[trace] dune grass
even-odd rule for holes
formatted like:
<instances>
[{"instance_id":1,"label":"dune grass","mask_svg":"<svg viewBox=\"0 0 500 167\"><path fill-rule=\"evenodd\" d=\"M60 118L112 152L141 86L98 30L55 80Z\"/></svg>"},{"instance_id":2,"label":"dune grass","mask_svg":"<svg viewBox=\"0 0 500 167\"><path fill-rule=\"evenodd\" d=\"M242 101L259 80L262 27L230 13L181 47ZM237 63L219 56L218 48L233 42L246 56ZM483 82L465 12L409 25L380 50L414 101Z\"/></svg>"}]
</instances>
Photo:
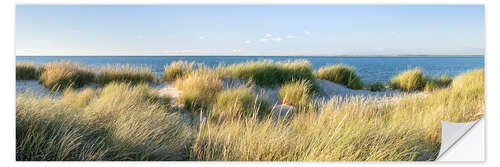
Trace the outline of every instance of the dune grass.
<instances>
[{"instance_id":1,"label":"dune grass","mask_svg":"<svg viewBox=\"0 0 500 167\"><path fill-rule=\"evenodd\" d=\"M193 112L207 109L213 102L216 97L216 94L223 89L223 85L221 80L219 79L220 77L219 73L212 69L207 67L202 67L193 72L189 75L185 77L177 79L176 83L176 88L182 92L179 100L183 103L185 108Z\"/></svg>"},{"instance_id":2,"label":"dune grass","mask_svg":"<svg viewBox=\"0 0 500 167\"><path fill-rule=\"evenodd\" d=\"M201 125L196 139L191 151L191 160L217 160L240 161L257 160L280 161L395 161L422 160L434 160L438 154L440 145L441 120L453 122L464 122L476 120L484 115L484 70L476 70L458 76L449 88L440 89L425 97L413 95L404 97L401 101L393 103L380 103L373 99L364 97L338 98L333 98L317 110L316 107L308 107L306 111L299 112L290 120L275 120L271 117L264 119L258 119L251 117L246 117L245 119L228 121L223 124L218 124L208 121Z\"/></svg>"},{"instance_id":3,"label":"dune grass","mask_svg":"<svg viewBox=\"0 0 500 167\"><path fill-rule=\"evenodd\" d=\"M252 81L259 85L264 86L268 86L278 84L283 84L289 82L293 80L307 80L314 83L314 78L311 65L308 61L304 60L291 61L285 62L276 62L269 60L264 60L262 61L248 62L237 64L230 65L226 69L228 75L242 79Z\"/></svg>"},{"instance_id":4,"label":"dune grass","mask_svg":"<svg viewBox=\"0 0 500 167\"><path fill-rule=\"evenodd\" d=\"M314 78L309 78L310 68L302 62L271 63L262 61L229 66L225 68L219 67L214 69L203 66L176 77L176 88L182 91L179 99L190 112L202 111L209 119L189 124L165 102L170 97L160 97L158 91L150 88L147 83L111 81L102 88L77 90L65 89L60 97L39 97L28 93L16 95L16 160L217 160L240 161L256 160L277 161L393 161L434 160L439 152L442 120L452 122L468 122L481 118L484 113L484 70L472 70L456 77L426 78L419 69L405 72L391 79L391 87L408 91L431 89L427 85L436 84L425 96L410 93L392 101L371 97L358 96L346 98L334 97L327 101L311 100L314 94ZM280 84L279 96L283 103L297 106L291 117L276 117L266 102L256 95L248 85L224 90L221 78L224 74L256 82L262 76L275 77L266 82L262 77L261 84ZM74 78L76 74L93 75L85 67L69 62L48 63L41 71L41 78L46 75L43 83L51 76L50 80ZM381 86L374 83L374 89Z\"/></svg>"},{"instance_id":5,"label":"dune grass","mask_svg":"<svg viewBox=\"0 0 500 167\"><path fill-rule=\"evenodd\" d=\"M51 89L63 89L69 87L79 88L90 82L93 82L95 79L95 73L91 71L86 67L80 64L69 61L61 60L62 61L48 63L40 69L40 76L39 80L46 88Z\"/></svg>"},{"instance_id":6,"label":"dune grass","mask_svg":"<svg viewBox=\"0 0 500 167\"><path fill-rule=\"evenodd\" d=\"M164 70L163 79L166 81L174 81L179 78L189 74L193 71L193 69L195 66L195 62L180 61L176 61L169 64L170 65L165 65Z\"/></svg>"},{"instance_id":7,"label":"dune grass","mask_svg":"<svg viewBox=\"0 0 500 167\"><path fill-rule=\"evenodd\" d=\"M16 80L34 80L38 78L39 72L38 74L38 69L35 63L33 62L16 62Z\"/></svg>"},{"instance_id":8,"label":"dune grass","mask_svg":"<svg viewBox=\"0 0 500 167\"><path fill-rule=\"evenodd\" d=\"M291 105L297 107L301 107L307 105L311 100L314 93L312 89L312 85L309 81L305 80L300 80L292 82L282 85L279 91L279 96L282 102L285 104Z\"/></svg>"},{"instance_id":9,"label":"dune grass","mask_svg":"<svg viewBox=\"0 0 500 167\"><path fill-rule=\"evenodd\" d=\"M443 75L439 78L428 78L425 85L424 90L425 91L430 92L428 91L433 91L438 89L447 87L451 84L453 80L450 76L444 75Z\"/></svg>"},{"instance_id":10,"label":"dune grass","mask_svg":"<svg viewBox=\"0 0 500 167\"><path fill-rule=\"evenodd\" d=\"M151 90L145 85L134 86L123 83L111 83L95 96L86 96L91 93L87 89L82 92L66 92L60 100L48 97L37 97L24 94L16 96L16 160L178 160L187 159L189 146L192 138L192 129L182 121L179 114L168 112L168 106L156 102L150 98ZM82 100L72 99L81 96L92 97L91 101L83 100L87 104L83 105Z\"/></svg>"},{"instance_id":11,"label":"dune grass","mask_svg":"<svg viewBox=\"0 0 500 167\"><path fill-rule=\"evenodd\" d=\"M343 64L336 64L338 65L334 65L320 68L316 73L316 77L322 79L328 80L333 82L347 86L348 88L355 89L359 89L363 88L363 84L361 80L357 74L355 73L355 69L354 67Z\"/></svg>"},{"instance_id":12,"label":"dune grass","mask_svg":"<svg viewBox=\"0 0 500 167\"><path fill-rule=\"evenodd\" d=\"M132 66L128 64L123 65L119 64L115 64L111 65L108 65L101 67L98 74L97 79L97 83L102 84L100 85L105 85L111 82L129 82L135 84L141 83L145 82L146 83L155 81L155 75L149 67L143 66Z\"/></svg>"},{"instance_id":13,"label":"dune grass","mask_svg":"<svg viewBox=\"0 0 500 167\"><path fill-rule=\"evenodd\" d=\"M420 68L415 68L402 72L390 79L389 86L393 89L397 89L408 92L419 91L423 90L427 92L433 91L438 89L445 88L449 86L453 80L450 76L443 75L439 78L432 78L424 75Z\"/></svg>"},{"instance_id":14,"label":"dune grass","mask_svg":"<svg viewBox=\"0 0 500 167\"><path fill-rule=\"evenodd\" d=\"M408 92L410 92L424 89L426 83L426 79L421 69L419 68L414 68L416 69L411 69L400 73L396 76L390 79L389 84L389 86L393 89L399 89Z\"/></svg>"},{"instance_id":15,"label":"dune grass","mask_svg":"<svg viewBox=\"0 0 500 167\"><path fill-rule=\"evenodd\" d=\"M374 82L376 83L373 83L365 85L365 87L366 89L374 92L379 91L381 91L385 89L385 85L383 83L379 82Z\"/></svg>"},{"instance_id":16,"label":"dune grass","mask_svg":"<svg viewBox=\"0 0 500 167\"><path fill-rule=\"evenodd\" d=\"M79 91L72 89L66 89L63 91L63 95L61 98L60 102L73 108L81 108L85 107L94 99L96 95L96 91L94 89L90 88L86 88L86 89Z\"/></svg>"},{"instance_id":17,"label":"dune grass","mask_svg":"<svg viewBox=\"0 0 500 167\"><path fill-rule=\"evenodd\" d=\"M211 109L208 114L210 118L211 117L220 121L223 120L233 119L247 117L254 115L265 115L269 113L270 107L268 103L253 93L252 87L240 87L238 88L233 88L221 91L217 93L215 101Z\"/></svg>"}]
</instances>

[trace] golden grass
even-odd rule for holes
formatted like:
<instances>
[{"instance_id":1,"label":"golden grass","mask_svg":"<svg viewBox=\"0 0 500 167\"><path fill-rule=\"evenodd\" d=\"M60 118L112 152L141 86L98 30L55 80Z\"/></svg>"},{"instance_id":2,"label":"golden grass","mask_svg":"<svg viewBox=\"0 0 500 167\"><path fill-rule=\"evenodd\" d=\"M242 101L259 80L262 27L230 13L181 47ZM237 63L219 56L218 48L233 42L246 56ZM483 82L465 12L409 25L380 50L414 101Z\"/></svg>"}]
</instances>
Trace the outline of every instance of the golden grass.
<instances>
[{"instance_id":1,"label":"golden grass","mask_svg":"<svg viewBox=\"0 0 500 167\"><path fill-rule=\"evenodd\" d=\"M279 97L284 104L286 104L298 107L304 106L308 104L311 100L314 93L312 89L312 85L309 81L305 80L300 80L288 83L281 86L279 92Z\"/></svg>"},{"instance_id":2,"label":"golden grass","mask_svg":"<svg viewBox=\"0 0 500 167\"><path fill-rule=\"evenodd\" d=\"M152 91L144 84L135 86L124 83L110 83L101 91L89 101L87 105L82 105L82 100L67 100L75 94L80 97L91 93L87 90L80 92L65 93L61 100L48 97L39 98L26 94L16 96L16 160L178 160L187 159L189 146L192 138L192 129L182 121L179 114L169 112L166 105L156 102L151 96Z\"/></svg>"},{"instance_id":3,"label":"golden grass","mask_svg":"<svg viewBox=\"0 0 500 167\"><path fill-rule=\"evenodd\" d=\"M393 101L384 101L377 98L360 96L347 98L335 97L327 101L310 101L311 84L309 79L295 80L293 76L300 76L302 70L308 75L307 68L300 68L293 64L277 66L261 63L212 69L203 66L176 79L176 87L182 91L179 99L189 111L203 111L210 119L202 120L200 124L189 125L162 100L166 97L161 97L145 83L138 84L111 82L102 89L64 90L62 98L46 97L39 97L29 94L19 94L16 98L16 160L219 160L240 161L255 160L278 161L393 161L434 160L439 152L442 120L452 122L468 122L481 118L484 113L484 70L475 70L459 75L453 80L444 76L438 79L427 79L418 69L399 75L390 81L400 89L409 91L425 89L426 83L434 81L440 88L428 92L423 96L419 94L410 94ZM285 103L298 106L292 116L284 118L270 114L265 102L253 93L251 87L242 87L223 90L223 85L220 79L225 73L252 80L257 76L280 77L272 81L281 84L280 96ZM54 75L56 69L60 68L70 72L79 73L83 67L67 62L57 62L44 66L42 73ZM278 69L276 73L268 74L272 69ZM75 78L68 75L59 78ZM291 74L284 72L288 67Z\"/></svg>"},{"instance_id":4,"label":"golden grass","mask_svg":"<svg viewBox=\"0 0 500 167\"><path fill-rule=\"evenodd\" d=\"M451 87L438 90L426 97L414 96L406 96L401 101L393 103L381 103L374 99L363 97L354 97L346 99L334 98L317 110L314 106L308 107L306 111L299 112L290 120L275 120L271 117L260 119L249 117L245 119L227 121L223 124L208 121L201 125L194 145L191 150L191 160L221 160L238 161L257 160L280 161L396 161L423 160L434 160L438 154L440 145L441 120L453 122L463 122L476 120L484 115L484 70L477 70L458 76L453 82Z\"/></svg>"},{"instance_id":5,"label":"golden grass","mask_svg":"<svg viewBox=\"0 0 500 167\"><path fill-rule=\"evenodd\" d=\"M355 89L359 89L363 88L363 83L362 83L360 78L359 77L355 72L355 68L354 67L343 64L336 64L338 65L334 65L320 68L316 73L316 77L322 79L329 80L333 82L347 86L348 88Z\"/></svg>"},{"instance_id":6,"label":"golden grass","mask_svg":"<svg viewBox=\"0 0 500 167\"><path fill-rule=\"evenodd\" d=\"M256 95L253 92L251 87L239 87L225 90L217 93L216 98L211 110L208 114L210 118L211 117L220 121L223 120L233 119L252 116L253 115L263 115L268 114L270 109L268 104Z\"/></svg>"},{"instance_id":7,"label":"golden grass","mask_svg":"<svg viewBox=\"0 0 500 167\"><path fill-rule=\"evenodd\" d=\"M80 64L71 62L72 61L68 61L60 60L62 61L48 63L41 68L41 75L39 79L44 86L50 89L63 89L67 87L73 87L77 88L81 87L86 84L95 80L95 73L91 71L86 67Z\"/></svg>"},{"instance_id":8,"label":"golden grass","mask_svg":"<svg viewBox=\"0 0 500 167\"><path fill-rule=\"evenodd\" d=\"M81 91L77 91L72 89L66 89L63 91L63 95L60 101L63 104L65 104L73 108L80 108L85 107L94 99L96 95L96 91L94 89L90 88L87 88Z\"/></svg>"},{"instance_id":9,"label":"golden grass","mask_svg":"<svg viewBox=\"0 0 500 167\"><path fill-rule=\"evenodd\" d=\"M209 68L204 67L195 71L189 75L183 78L179 78L176 82L176 88L182 92L179 98L179 100L183 103L185 108L189 110L194 112L206 109L212 104L215 98L217 93L223 89L223 85L221 80L219 79L220 77L219 73Z\"/></svg>"},{"instance_id":10,"label":"golden grass","mask_svg":"<svg viewBox=\"0 0 500 167\"><path fill-rule=\"evenodd\" d=\"M33 80L38 78L38 70L36 64L33 62L16 62L16 80Z\"/></svg>"},{"instance_id":11,"label":"golden grass","mask_svg":"<svg viewBox=\"0 0 500 167\"><path fill-rule=\"evenodd\" d=\"M195 69L193 69L195 66L195 62L180 61L176 61L169 64L170 65L165 65L164 70L163 79L166 81L174 81L179 78L184 77L182 76L188 75Z\"/></svg>"},{"instance_id":12,"label":"golden grass","mask_svg":"<svg viewBox=\"0 0 500 167\"><path fill-rule=\"evenodd\" d=\"M426 80L424 75L421 69L420 68L417 68L413 69L402 72L396 76L390 79L389 84L389 86L393 89L399 89L404 91L409 92L420 90L422 90L425 86Z\"/></svg>"},{"instance_id":13,"label":"golden grass","mask_svg":"<svg viewBox=\"0 0 500 167\"><path fill-rule=\"evenodd\" d=\"M149 67L143 66L132 66L128 64L124 65L117 64L111 65L109 65L109 64L105 66L100 68L99 73L97 77L97 82L102 85L109 84L107 83L114 82L129 82L135 84L144 82L148 83L149 82L154 82L155 80L155 76L151 69Z\"/></svg>"}]
</instances>

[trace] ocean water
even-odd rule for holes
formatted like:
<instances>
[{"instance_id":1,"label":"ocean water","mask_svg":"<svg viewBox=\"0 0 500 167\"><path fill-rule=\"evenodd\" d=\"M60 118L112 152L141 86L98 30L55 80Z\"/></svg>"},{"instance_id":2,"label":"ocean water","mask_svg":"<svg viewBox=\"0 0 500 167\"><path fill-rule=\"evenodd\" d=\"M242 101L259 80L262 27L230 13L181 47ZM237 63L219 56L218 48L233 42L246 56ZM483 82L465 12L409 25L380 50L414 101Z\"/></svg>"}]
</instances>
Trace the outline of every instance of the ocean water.
<instances>
[{"instance_id":1,"label":"ocean water","mask_svg":"<svg viewBox=\"0 0 500 167\"><path fill-rule=\"evenodd\" d=\"M164 65L174 61L182 60L199 62L213 67L221 64L230 64L250 61L265 60L284 61L301 59L310 61L315 70L323 66L332 65L341 63L353 66L364 82L368 83L377 81L386 82L393 76L402 71L416 67L420 67L426 75L438 77L443 74L454 76L470 70L484 68L484 56L472 56L468 57L460 56L455 57L447 56L16 56L16 61L32 61L36 63L43 64L54 61L63 60L69 60L88 65L122 64L141 65L145 65L151 67L153 71L159 74L163 72Z\"/></svg>"}]
</instances>

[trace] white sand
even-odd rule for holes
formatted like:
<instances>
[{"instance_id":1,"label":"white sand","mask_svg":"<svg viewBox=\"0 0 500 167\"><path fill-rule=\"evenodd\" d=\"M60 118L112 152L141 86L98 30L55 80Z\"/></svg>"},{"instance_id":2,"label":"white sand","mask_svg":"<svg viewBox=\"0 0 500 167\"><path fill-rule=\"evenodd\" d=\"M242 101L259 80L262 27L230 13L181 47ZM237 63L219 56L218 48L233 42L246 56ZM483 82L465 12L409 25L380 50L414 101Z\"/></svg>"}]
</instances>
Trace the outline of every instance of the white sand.
<instances>
[{"instance_id":1,"label":"white sand","mask_svg":"<svg viewBox=\"0 0 500 167\"><path fill-rule=\"evenodd\" d=\"M28 93L32 93L37 96L43 96L48 94L49 93L47 89L41 84L40 84L38 80L16 80L16 95L28 92Z\"/></svg>"},{"instance_id":2,"label":"white sand","mask_svg":"<svg viewBox=\"0 0 500 167\"><path fill-rule=\"evenodd\" d=\"M405 93L402 92L397 90L395 90L385 89L384 91L374 92L367 90L356 90L350 89L343 85L338 84L327 80L317 79L316 78L316 82L320 88L322 92L321 91L322 96L320 96L326 99L330 99L332 97L337 96L344 97L361 96L365 96L372 97L370 96L379 97L388 97L399 96Z\"/></svg>"}]
</instances>

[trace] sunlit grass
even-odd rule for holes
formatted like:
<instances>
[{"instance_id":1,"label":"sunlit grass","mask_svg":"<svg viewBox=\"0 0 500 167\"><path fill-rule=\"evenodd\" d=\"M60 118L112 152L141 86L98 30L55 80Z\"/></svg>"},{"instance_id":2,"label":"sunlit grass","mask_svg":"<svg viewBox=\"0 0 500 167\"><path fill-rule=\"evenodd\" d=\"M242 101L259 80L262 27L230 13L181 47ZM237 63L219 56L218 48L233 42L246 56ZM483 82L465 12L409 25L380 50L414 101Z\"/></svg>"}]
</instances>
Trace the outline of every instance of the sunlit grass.
<instances>
[{"instance_id":1,"label":"sunlit grass","mask_svg":"<svg viewBox=\"0 0 500 167\"><path fill-rule=\"evenodd\" d=\"M48 63L42 67L41 67L40 71L41 75L39 79L44 86L50 89L63 89L69 87L73 87L78 88L83 86L86 84L95 80L95 73L84 66L80 64L62 60L63 61Z\"/></svg>"},{"instance_id":2,"label":"sunlit grass","mask_svg":"<svg viewBox=\"0 0 500 167\"><path fill-rule=\"evenodd\" d=\"M95 96L88 88L81 92L65 92L61 100L48 97L39 98L28 94L18 95L16 99L16 160L178 160L187 159L189 146L193 137L192 129L182 121L179 115L168 111L168 106L157 102L151 97L152 91L145 84L134 86L124 83L111 83ZM74 99L81 97L91 97L86 99Z\"/></svg>"},{"instance_id":3,"label":"sunlit grass","mask_svg":"<svg viewBox=\"0 0 500 167\"><path fill-rule=\"evenodd\" d=\"M260 97L253 93L252 87L239 87L225 90L217 93L215 101L211 109L208 114L215 119L220 120L234 119L238 118L249 117L253 115L264 115L269 113L270 108L269 104Z\"/></svg>"},{"instance_id":4,"label":"sunlit grass","mask_svg":"<svg viewBox=\"0 0 500 167\"><path fill-rule=\"evenodd\" d=\"M314 93L312 89L312 85L310 81L304 80L299 80L292 82L288 83L281 86L279 92L279 96L281 100L284 104L286 104L298 107L304 106L308 104L311 100Z\"/></svg>"},{"instance_id":5,"label":"sunlit grass","mask_svg":"<svg viewBox=\"0 0 500 167\"><path fill-rule=\"evenodd\" d=\"M393 89L398 89L409 92L420 90L421 90L425 87L426 79L421 69L417 68L413 69L402 72L396 76L390 79L389 84L389 86Z\"/></svg>"},{"instance_id":6,"label":"sunlit grass","mask_svg":"<svg viewBox=\"0 0 500 167\"><path fill-rule=\"evenodd\" d=\"M439 152L441 132L441 121L458 122L468 122L481 118L484 113L484 70L474 70L455 77L428 78L418 69L405 72L390 80L391 87L409 92L423 90L428 92L415 94L407 94L396 98L358 96L342 98L334 97L327 101L314 98L314 79L309 62L273 62L261 61L223 67L211 68L201 65L193 70L188 63L180 73L173 72L168 78L176 80L176 88L181 91L178 101L189 111L199 111L208 118L198 122L185 120L168 102L170 97L160 94L158 90L149 87L150 80L132 76L121 70L111 70L103 87L79 89L64 89L60 97L40 97L28 93L16 95L16 160L217 160L240 161L255 160L278 161L385 161L434 160ZM47 63L42 69L40 79L48 88L57 85L83 85L92 81L91 76L96 76L87 67L67 61ZM255 92L252 83L279 86L279 97L283 103L294 106L295 110L287 117L276 117L267 102ZM343 66L336 69L324 68L321 76L336 76L347 85L358 85L353 78L354 70ZM221 77L228 76L249 80L250 84L225 89ZM379 91L384 85L378 83L364 87L373 91ZM345 71L334 75L325 71Z\"/></svg>"},{"instance_id":7,"label":"sunlit grass","mask_svg":"<svg viewBox=\"0 0 500 167\"><path fill-rule=\"evenodd\" d=\"M396 161L417 160L434 160L438 154L440 145L441 120L453 122L464 122L476 120L484 115L484 70L476 70L457 77L449 88L440 89L425 97L413 95L404 97L401 101L393 103L380 103L373 99L364 97L340 98L333 98L317 110L313 103L308 104L313 106L309 107L295 115L291 120L275 120L271 117L264 119L249 117L245 119L228 121L224 124L218 124L208 121L200 127L197 138L191 152L191 160L221 160L238 161L257 160L280 161Z\"/></svg>"},{"instance_id":8,"label":"sunlit grass","mask_svg":"<svg viewBox=\"0 0 500 167\"><path fill-rule=\"evenodd\" d=\"M197 70L185 77L177 79L176 84L176 88L182 92L179 100L183 103L185 108L191 111L198 111L206 109L211 105L216 97L216 94L223 89L223 85L220 79L220 75L212 69L205 67Z\"/></svg>"},{"instance_id":9,"label":"sunlit grass","mask_svg":"<svg viewBox=\"0 0 500 167\"><path fill-rule=\"evenodd\" d=\"M175 81L175 80L191 73L194 69L193 69L195 66L195 62L180 61L176 61L169 64L170 65L165 65L164 70L163 79L166 81Z\"/></svg>"},{"instance_id":10,"label":"sunlit grass","mask_svg":"<svg viewBox=\"0 0 500 167\"><path fill-rule=\"evenodd\" d=\"M108 65L104 66L99 69L99 73L97 77L97 82L102 85L107 84L111 82L129 82L134 84L141 83L155 82L155 75L149 67L143 66L132 66L127 64L125 65L115 64L113 65Z\"/></svg>"},{"instance_id":11,"label":"sunlit grass","mask_svg":"<svg viewBox=\"0 0 500 167\"><path fill-rule=\"evenodd\" d=\"M359 77L356 73L354 67L342 64L337 64L339 65L334 65L320 68L316 73L316 77L322 79L328 80L333 82L347 86L348 88L355 89L360 89L363 87L363 83Z\"/></svg>"}]
</instances>

